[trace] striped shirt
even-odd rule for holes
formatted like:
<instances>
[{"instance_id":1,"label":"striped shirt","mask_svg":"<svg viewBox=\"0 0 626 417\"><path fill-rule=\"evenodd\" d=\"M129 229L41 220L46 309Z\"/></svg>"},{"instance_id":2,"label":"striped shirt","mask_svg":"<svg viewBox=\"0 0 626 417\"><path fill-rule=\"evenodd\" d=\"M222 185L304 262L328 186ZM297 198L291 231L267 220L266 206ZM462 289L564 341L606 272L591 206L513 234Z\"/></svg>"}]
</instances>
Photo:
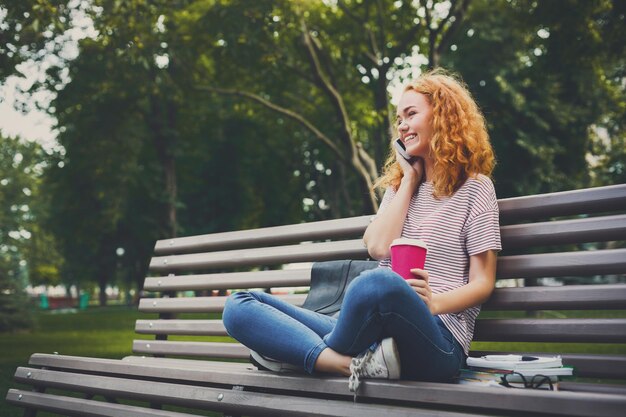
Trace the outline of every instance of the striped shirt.
<instances>
[{"instance_id":1,"label":"striped shirt","mask_svg":"<svg viewBox=\"0 0 626 417\"><path fill-rule=\"evenodd\" d=\"M501 250L499 219L499 211L494 186L490 179L482 174L468 180L451 196L437 199L433 195L433 185L429 182L422 183L411 198L401 236L424 240L428 247L425 269L429 274L429 284L433 294L442 293L463 286L469 282L469 257L490 250ZM451 314L443 314L439 316L458 342L462 345L467 356L474 331L475 320L480 310L480 305L460 312ZM396 195L392 188L387 188L378 213L382 212ZM381 267L391 267L390 258L380 261Z\"/></svg>"}]
</instances>

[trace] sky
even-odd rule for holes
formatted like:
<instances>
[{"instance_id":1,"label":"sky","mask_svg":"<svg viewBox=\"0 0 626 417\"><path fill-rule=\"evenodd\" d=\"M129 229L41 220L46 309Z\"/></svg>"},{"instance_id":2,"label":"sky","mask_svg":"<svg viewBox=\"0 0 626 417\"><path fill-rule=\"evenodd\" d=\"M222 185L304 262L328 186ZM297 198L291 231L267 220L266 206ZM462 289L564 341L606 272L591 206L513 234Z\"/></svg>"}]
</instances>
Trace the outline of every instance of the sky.
<instances>
[{"instance_id":1,"label":"sky","mask_svg":"<svg viewBox=\"0 0 626 417\"><path fill-rule=\"evenodd\" d=\"M54 146L56 134L52 131L55 121L51 116L40 110L32 109L27 113L23 113L15 109L13 103L17 100L19 87L32 83L32 76L26 80L13 76L7 79L0 87L0 129L5 136L20 136L21 138L42 143L45 147ZM32 103L36 99L32 97L26 100Z\"/></svg>"},{"instance_id":2,"label":"sky","mask_svg":"<svg viewBox=\"0 0 626 417\"><path fill-rule=\"evenodd\" d=\"M37 109L37 104L44 107L54 98L53 94L49 92L42 92L26 95L21 90L27 89L37 80L43 80L45 71L48 67L57 63L58 59L51 54L40 63L26 62L15 67L22 76L10 76L0 86L0 131L7 136L19 136L24 139L39 142L46 148L51 149L57 147L55 126L56 119L44 111ZM68 5L71 9L72 27L61 36L60 40L64 44L60 55L64 60L71 60L78 55L78 40L88 37L96 38L97 34L90 19L85 11L89 4L83 0L72 0ZM26 103L26 112L15 108L16 103ZM0 13L0 23L4 14ZM47 46L51 50L53 46L51 44Z\"/></svg>"}]
</instances>

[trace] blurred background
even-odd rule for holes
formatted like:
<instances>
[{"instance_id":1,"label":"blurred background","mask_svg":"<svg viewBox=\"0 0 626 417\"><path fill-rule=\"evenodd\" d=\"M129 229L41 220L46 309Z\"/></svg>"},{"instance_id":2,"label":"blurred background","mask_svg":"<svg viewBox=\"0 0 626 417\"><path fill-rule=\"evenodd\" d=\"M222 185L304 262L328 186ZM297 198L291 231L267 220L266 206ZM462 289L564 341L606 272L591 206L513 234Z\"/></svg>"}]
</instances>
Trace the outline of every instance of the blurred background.
<instances>
[{"instance_id":1,"label":"blurred background","mask_svg":"<svg viewBox=\"0 0 626 417\"><path fill-rule=\"evenodd\" d=\"M458 0L454 1L382 0L309 1L301 0L1 0L0 13L0 332L33 326L32 308L82 307L112 303L133 304L139 296L155 240L159 239L375 213L379 197L369 189L388 153L394 98L404 82L431 68L444 67L461 75L484 111L498 162L494 177L499 198L626 182L626 21L625 0Z\"/></svg>"}]
</instances>

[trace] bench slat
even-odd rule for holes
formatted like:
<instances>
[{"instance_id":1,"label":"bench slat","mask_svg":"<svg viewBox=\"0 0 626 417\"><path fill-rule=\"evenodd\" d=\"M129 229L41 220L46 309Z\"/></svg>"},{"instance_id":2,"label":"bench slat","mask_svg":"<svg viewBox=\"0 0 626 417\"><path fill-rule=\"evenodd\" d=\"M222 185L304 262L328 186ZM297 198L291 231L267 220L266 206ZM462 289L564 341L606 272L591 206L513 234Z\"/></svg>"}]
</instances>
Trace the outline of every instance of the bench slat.
<instances>
[{"instance_id":1,"label":"bench slat","mask_svg":"<svg viewBox=\"0 0 626 417\"><path fill-rule=\"evenodd\" d=\"M502 226L501 231L502 245L506 250L535 246L543 246L576 243L595 242L603 242L617 240L626 240L626 215L615 215L580 219L543 222L539 223Z\"/></svg>"},{"instance_id":2,"label":"bench slat","mask_svg":"<svg viewBox=\"0 0 626 417\"><path fill-rule=\"evenodd\" d=\"M187 359L157 358L142 356L127 357L122 360L47 354L36 353L30 356L29 365L57 369L66 369L87 372L125 374L141 377L188 378L192 381L206 382L204 373L209 369L223 368L227 371L234 371L234 369L246 369L251 367L251 363L237 363ZM575 367L577 376L595 378L623 378L626 373L626 355L573 354L561 353L538 352L482 351L474 350L470 352L470 356L477 357L488 354L499 354L554 355L560 355L566 365ZM182 369L180 373L166 374L160 374L158 370L166 366ZM185 369L193 371L189 375L183 374ZM223 383L230 383L227 379ZM216 383L221 381L215 379Z\"/></svg>"},{"instance_id":3,"label":"bench slat","mask_svg":"<svg viewBox=\"0 0 626 417\"><path fill-rule=\"evenodd\" d=\"M578 285L551 287L531 287L497 288L487 302L481 308L487 310L559 310L622 309L626 308L626 284L613 284L611 285ZM157 312L222 312L227 297L214 296L208 297L145 298L140 300L139 311L152 313ZM295 305L301 306L306 298L306 294L294 294L292 295L277 295L282 299Z\"/></svg>"},{"instance_id":4,"label":"bench slat","mask_svg":"<svg viewBox=\"0 0 626 417\"><path fill-rule=\"evenodd\" d=\"M133 356L122 357L122 361L130 363L136 363L142 365L151 365L161 367L168 367L178 369L182 369L186 368L191 369L199 369L206 365L207 361L200 359L155 357L145 356ZM257 368L249 362L240 362L210 361L212 369L218 368L235 372L247 370L250 371L257 371Z\"/></svg>"},{"instance_id":5,"label":"bench slat","mask_svg":"<svg viewBox=\"0 0 626 417\"><path fill-rule=\"evenodd\" d=\"M498 288L482 307L483 310L539 310L543 309L552 310L565 310L569 309L578 310L601 309L626 309L626 284L614 284L612 285L578 285L551 287L544 286L540 287Z\"/></svg>"},{"instance_id":6,"label":"bench slat","mask_svg":"<svg viewBox=\"0 0 626 417\"><path fill-rule=\"evenodd\" d=\"M136 333L142 334L167 335L195 335L218 336L228 336L222 320L197 320L185 319L183 320L171 319L169 320L137 320L135 328Z\"/></svg>"},{"instance_id":7,"label":"bench slat","mask_svg":"<svg viewBox=\"0 0 626 417\"><path fill-rule=\"evenodd\" d=\"M141 299L139 305L139 311L152 313L153 312L187 313L198 312L219 312L223 311L224 305L228 297L215 296L213 297L187 297L165 298L153 298ZM306 298L306 294L295 294L293 295L278 295L278 298L295 305L301 306Z\"/></svg>"},{"instance_id":8,"label":"bench slat","mask_svg":"<svg viewBox=\"0 0 626 417\"><path fill-rule=\"evenodd\" d=\"M235 268L251 266L280 264L302 262L309 262L344 259L366 259L367 251L361 238L342 241L302 244L286 246L225 251L197 254L175 255L159 257L153 257L150 263L150 270L156 272L182 271L202 269L225 268Z\"/></svg>"},{"instance_id":9,"label":"bench slat","mask_svg":"<svg viewBox=\"0 0 626 417\"><path fill-rule=\"evenodd\" d=\"M355 404L337 400L316 399L227 389L221 388L196 386L104 376L98 376L28 368L18 368L15 380L37 386L46 386L58 389L75 390L81 392L104 394L114 398L122 398L195 408L230 413L274 415L280 414L294 416L323 416L334 417L340 409L342 415L357 417L367 416L378 417L382 414L394 416L412 416L416 411L425 416L459 417L465 414L418 410L395 406L370 404ZM77 406L81 408L85 406L96 408L102 406L109 408L107 403L88 400L77 400ZM110 408L130 411L138 407L122 406ZM187 416L191 414L176 413L163 415L180 416Z\"/></svg>"},{"instance_id":10,"label":"bench slat","mask_svg":"<svg viewBox=\"0 0 626 417\"><path fill-rule=\"evenodd\" d=\"M500 212L500 222L505 223L517 222L523 220L561 216L601 213L626 209L626 183L616 185L544 194L502 199L498 201Z\"/></svg>"},{"instance_id":11,"label":"bench slat","mask_svg":"<svg viewBox=\"0 0 626 417\"><path fill-rule=\"evenodd\" d=\"M529 342L626 343L626 334L620 333L626 326L626 319L481 319L476 322L474 341ZM138 320L136 326L136 333L143 334L229 336L221 320Z\"/></svg>"},{"instance_id":12,"label":"bench slat","mask_svg":"<svg viewBox=\"0 0 626 417\"><path fill-rule=\"evenodd\" d=\"M622 248L617 250L531 255L507 256L499 258L498 271L498 279L521 277L537 277L545 275L544 269L548 263L554 276L569 275L573 273L584 274L610 273L606 270L624 272L622 258L626 253ZM144 286L146 291L164 291L245 288L257 288L287 286L304 286L310 283L310 268L302 269L246 272L152 277L147 277ZM626 239L626 215L613 217L610 230L595 229L602 221L595 219L582 219L575 222L585 221L585 224L577 223L575 229L567 228L552 228L538 225L530 227L526 225L503 227L503 239L517 241L523 237L524 242L510 246L512 247L529 246L539 244L544 239L546 244L564 243L565 236L580 233L585 236L593 236L597 233L604 233L605 240L617 238L617 234ZM585 270L580 269L581 262L575 262L581 256L585 257ZM598 260L598 254L604 255ZM618 224L617 219L624 224ZM591 263L587 258L593 258ZM576 241L586 240L581 238Z\"/></svg>"},{"instance_id":13,"label":"bench slat","mask_svg":"<svg viewBox=\"0 0 626 417\"><path fill-rule=\"evenodd\" d=\"M606 275L613 274L622 274L626 272L626 249L609 249L603 250L523 255L505 256L499 258L497 265L497 279L577 276Z\"/></svg>"},{"instance_id":14,"label":"bench slat","mask_svg":"<svg viewBox=\"0 0 626 417\"><path fill-rule=\"evenodd\" d=\"M577 382L563 381L559 383L559 389L568 391L585 392L606 393L619 395L626 396L626 385L613 385L590 383L583 383Z\"/></svg>"},{"instance_id":15,"label":"bench slat","mask_svg":"<svg viewBox=\"0 0 626 417\"><path fill-rule=\"evenodd\" d=\"M298 242L355 237L362 235L372 216L367 215L355 217L297 224L210 234L161 240L157 241L155 245L155 254L164 255L199 252L205 252L246 247L256 247L275 246Z\"/></svg>"},{"instance_id":16,"label":"bench slat","mask_svg":"<svg viewBox=\"0 0 626 417\"><path fill-rule=\"evenodd\" d=\"M626 356L593 354L563 354L562 357L565 364L572 366L576 369L576 374L582 377L597 378L617 378L623 380L626 373Z\"/></svg>"},{"instance_id":17,"label":"bench slat","mask_svg":"<svg viewBox=\"0 0 626 417\"><path fill-rule=\"evenodd\" d=\"M155 254L162 255L230 249L245 247L275 246L294 242L344 238L361 235L369 223L371 215L348 218L271 227L160 240L155 244ZM499 199L500 217L502 221L510 222L516 220L532 219L540 217L548 217L598 213L626 209L626 184L619 185L511 198Z\"/></svg>"},{"instance_id":18,"label":"bench slat","mask_svg":"<svg viewBox=\"0 0 626 417\"><path fill-rule=\"evenodd\" d=\"M136 353L156 355L189 356L196 357L200 356L205 357L236 359L248 359L250 352L248 348L240 344L236 343L204 342L176 341L144 340L133 340L133 352Z\"/></svg>"},{"instance_id":19,"label":"bench slat","mask_svg":"<svg viewBox=\"0 0 626 417\"><path fill-rule=\"evenodd\" d=\"M189 414L132 406L102 402L58 395L54 395L29 391L14 389L10 389L7 394L6 399L7 402L16 406L23 407L56 413L66 416L89 417L103 416L118 417L188 417Z\"/></svg>"},{"instance_id":20,"label":"bench slat","mask_svg":"<svg viewBox=\"0 0 626 417\"><path fill-rule=\"evenodd\" d=\"M557 394L540 390L504 390L500 388L487 388L462 385L413 382L405 381L365 380L359 393L360 397L383 401L401 401L417 405L442 405L462 407L485 407L500 415L511 413L515 414L522 410L526 413L547 413L552 415L575 416L621 416L626 403L626 397L617 395L595 394L584 394L564 391ZM159 378L194 382L249 386L261 389L338 395L347 394L347 379L338 377L316 377L253 371L225 369L213 365L212 361L194 361L198 367L183 367L178 369L170 366L158 366L158 358L138 358L136 362L37 354L31 357L31 364L60 369L87 370L91 372L103 372L110 374L137 376L143 378ZM145 366L140 364L142 359L146 362Z\"/></svg>"},{"instance_id":21,"label":"bench slat","mask_svg":"<svg viewBox=\"0 0 626 417\"><path fill-rule=\"evenodd\" d=\"M483 319L477 321L473 340L479 341L526 342L556 342L603 343L626 343L626 335L623 331L626 327L626 319Z\"/></svg>"},{"instance_id":22,"label":"bench slat","mask_svg":"<svg viewBox=\"0 0 626 417\"><path fill-rule=\"evenodd\" d=\"M147 277L144 284L144 290L149 291L172 291L195 290L217 290L237 288L261 288L295 286L306 286L310 284L310 278L311 268L304 269L294 269L227 273L171 276L153 277Z\"/></svg>"},{"instance_id":23,"label":"bench slat","mask_svg":"<svg viewBox=\"0 0 626 417\"><path fill-rule=\"evenodd\" d=\"M254 249L152 258L150 269L159 272L178 271L208 268L227 268L313 261L344 259L367 259L367 252L361 239L355 240L286 246L282 247ZM626 249L609 249L605 250L507 256L498 258L498 279L511 278L531 278L551 276L573 276L617 274L626 272Z\"/></svg>"}]
</instances>

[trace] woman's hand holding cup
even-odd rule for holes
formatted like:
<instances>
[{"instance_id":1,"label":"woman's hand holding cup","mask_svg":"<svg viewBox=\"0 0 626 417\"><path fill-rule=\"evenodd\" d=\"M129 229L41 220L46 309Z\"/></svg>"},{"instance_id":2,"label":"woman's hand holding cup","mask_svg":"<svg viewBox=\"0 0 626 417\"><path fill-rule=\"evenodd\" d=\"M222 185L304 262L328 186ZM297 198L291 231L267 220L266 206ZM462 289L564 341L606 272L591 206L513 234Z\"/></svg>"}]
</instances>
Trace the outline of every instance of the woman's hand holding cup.
<instances>
[{"instance_id":1,"label":"woman's hand holding cup","mask_svg":"<svg viewBox=\"0 0 626 417\"><path fill-rule=\"evenodd\" d=\"M411 279L407 279L406 281L415 291L425 303L431 312L434 315L434 310L432 300L432 292L429 285L429 275L427 271L423 269L417 268L412 268L411 273L416 277Z\"/></svg>"}]
</instances>

